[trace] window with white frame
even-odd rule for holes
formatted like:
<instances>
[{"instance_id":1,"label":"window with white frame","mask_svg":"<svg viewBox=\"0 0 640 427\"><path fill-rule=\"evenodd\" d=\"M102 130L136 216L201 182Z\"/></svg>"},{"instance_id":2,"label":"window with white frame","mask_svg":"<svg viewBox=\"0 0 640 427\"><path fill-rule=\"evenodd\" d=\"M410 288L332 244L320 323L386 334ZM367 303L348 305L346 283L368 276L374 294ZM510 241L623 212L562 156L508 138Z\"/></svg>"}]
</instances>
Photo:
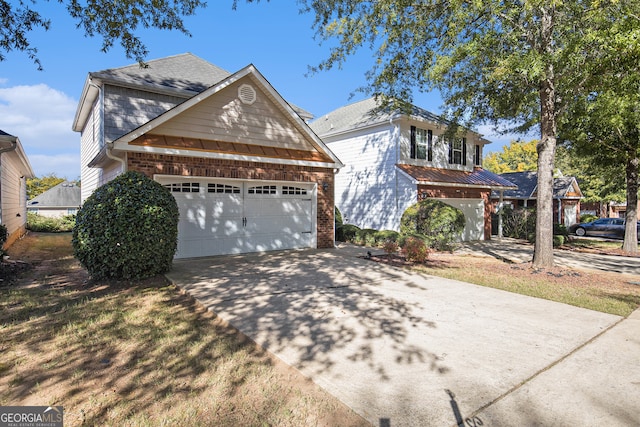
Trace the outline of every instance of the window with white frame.
<instances>
[{"instance_id":1,"label":"window with white frame","mask_svg":"<svg viewBox=\"0 0 640 427\"><path fill-rule=\"evenodd\" d=\"M481 166L482 162L482 154L481 145L477 144L474 147L474 165L477 166Z\"/></svg>"},{"instance_id":2,"label":"window with white frame","mask_svg":"<svg viewBox=\"0 0 640 427\"><path fill-rule=\"evenodd\" d=\"M433 150L432 146L433 140L433 134L432 130L427 130L411 126L411 150L410 157L413 159L420 159L432 161L433 157Z\"/></svg>"},{"instance_id":3,"label":"window with white frame","mask_svg":"<svg viewBox=\"0 0 640 427\"><path fill-rule=\"evenodd\" d=\"M449 163L451 164L466 165L466 138L456 138L449 142Z\"/></svg>"}]
</instances>

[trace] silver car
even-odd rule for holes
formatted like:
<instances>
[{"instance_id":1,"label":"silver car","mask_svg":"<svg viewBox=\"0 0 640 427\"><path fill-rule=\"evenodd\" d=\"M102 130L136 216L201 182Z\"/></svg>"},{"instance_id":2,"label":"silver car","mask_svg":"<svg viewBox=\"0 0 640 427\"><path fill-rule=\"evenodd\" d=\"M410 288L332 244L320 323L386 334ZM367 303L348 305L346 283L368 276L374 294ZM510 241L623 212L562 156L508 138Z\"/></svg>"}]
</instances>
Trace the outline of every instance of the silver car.
<instances>
[{"instance_id":1,"label":"silver car","mask_svg":"<svg viewBox=\"0 0 640 427\"><path fill-rule=\"evenodd\" d=\"M595 236L619 238L624 238L625 230L625 220L621 218L601 218L591 222L576 224L570 227L569 231L574 233L578 236ZM637 224L637 229L640 239L640 221Z\"/></svg>"}]
</instances>

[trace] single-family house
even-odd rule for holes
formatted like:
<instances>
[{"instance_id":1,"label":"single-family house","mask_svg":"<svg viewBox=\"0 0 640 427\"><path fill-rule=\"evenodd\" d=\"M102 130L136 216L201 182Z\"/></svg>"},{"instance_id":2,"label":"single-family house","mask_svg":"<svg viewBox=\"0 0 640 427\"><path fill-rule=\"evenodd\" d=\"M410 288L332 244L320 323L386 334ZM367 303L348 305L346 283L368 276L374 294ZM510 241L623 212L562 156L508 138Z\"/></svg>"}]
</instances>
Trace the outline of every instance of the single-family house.
<instances>
[{"instance_id":1,"label":"single-family house","mask_svg":"<svg viewBox=\"0 0 640 427\"><path fill-rule=\"evenodd\" d=\"M27 201L27 212L34 213L46 217L58 218L63 216L76 214L81 204L81 187L75 182L64 181L33 198Z\"/></svg>"},{"instance_id":2,"label":"single-family house","mask_svg":"<svg viewBox=\"0 0 640 427\"><path fill-rule=\"evenodd\" d=\"M190 53L149 61L144 69L137 64L89 73L84 86L72 128L81 133L81 166L82 200L86 199L95 189L126 170L140 171L168 188L176 198L180 211L177 258L296 248L334 247L334 174L342 165L339 159L309 127L306 121L312 115L286 102L254 65L248 65L232 74Z\"/></svg>"},{"instance_id":3,"label":"single-family house","mask_svg":"<svg viewBox=\"0 0 640 427\"><path fill-rule=\"evenodd\" d=\"M0 130L0 222L7 227L7 239L3 248L9 247L20 237L24 235L26 229L27 211L26 180L35 176L19 138Z\"/></svg>"},{"instance_id":4,"label":"single-family house","mask_svg":"<svg viewBox=\"0 0 640 427\"><path fill-rule=\"evenodd\" d=\"M336 175L336 204L343 216L343 221L364 228L399 230L401 216L407 208L420 200L434 198L460 209L465 213L466 225L461 237L464 241L491 239L491 211L490 194L492 190L516 188L511 182L482 168L483 147L490 142L477 133L469 130L455 138L445 137L447 125L442 118L414 105L409 113L399 109L380 109L376 98L369 98L337 109L313 121L310 126L346 166Z\"/></svg>"},{"instance_id":5,"label":"single-family house","mask_svg":"<svg viewBox=\"0 0 640 427\"><path fill-rule=\"evenodd\" d=\"M569 176L560 176L553 179L553 202L554 222L558 224L562 224L568 227L578 222L580 214L580 201L583 196L575 177ZM519 207L535 207L537 196L537 171L504 173L499 176L517 185L517 189L505 190L502 195L502 203L510 206L514 208ZM497 205L500 201L500 192L494 191L491 196L493 203Z\"/></svg>"}]
</instances>

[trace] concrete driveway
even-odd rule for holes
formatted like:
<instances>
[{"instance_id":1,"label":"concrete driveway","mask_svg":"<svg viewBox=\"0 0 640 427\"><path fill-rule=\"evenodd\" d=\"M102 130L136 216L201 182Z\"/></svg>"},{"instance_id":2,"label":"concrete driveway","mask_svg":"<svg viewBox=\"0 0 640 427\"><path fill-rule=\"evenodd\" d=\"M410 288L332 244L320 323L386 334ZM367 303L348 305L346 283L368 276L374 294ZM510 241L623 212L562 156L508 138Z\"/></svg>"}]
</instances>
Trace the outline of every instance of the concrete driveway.
<instances>
[{"instance_id":1,"label":"concrete driveway","mask_svg":"<svg viewBox=\"0 0 640 427\"><path fill-rule=\"evenodd\" d=\"M367 250L349 246L338 249L289 251L175 261L173 271L167 275L171 281L198 299L205 306L344 402L376 426L535 425L627 426L640 424L640 320L640 315L627 319L557 303L455 281L407 272L359 258Z\"/></svg>"}]
</instances>

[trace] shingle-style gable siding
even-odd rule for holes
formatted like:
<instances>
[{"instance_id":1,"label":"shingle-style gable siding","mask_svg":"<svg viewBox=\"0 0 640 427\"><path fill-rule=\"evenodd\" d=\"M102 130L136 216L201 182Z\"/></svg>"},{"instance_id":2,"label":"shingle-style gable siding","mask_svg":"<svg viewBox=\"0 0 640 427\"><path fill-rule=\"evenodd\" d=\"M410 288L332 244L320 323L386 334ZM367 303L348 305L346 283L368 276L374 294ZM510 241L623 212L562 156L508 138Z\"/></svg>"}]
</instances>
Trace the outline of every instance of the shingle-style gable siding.
<instances>
[{"instance_id":1,"label":"shingle-style gable siding","mask_svg":"<svg viewBox=\"0 0 640 427\"><path fill-rule=\"evenodd\" d=\"M195 105L182 113L177 117L155 128L154 133L169 136L209 140L302 150L314 150L307 138L283 113L268 97L247 79L243 79L221 90L216 96L211 97ZM239 88L254 87L255 95L255 101L251 103L244 103L238 97Z\"/></svg>"},{"instance_id":2,"label":"shingle-style gable siding","mask_svg":"<svg viewBox=\"0 0 640 427\"><path fill-rule=\"evenodd\" d=\"M135 129L172 108L185 100L185 98L155 93L110 85L105 85L104 90L104 100L105 118L104 129L106 142L111 142Z\"/></svg>"}]
</instances>

